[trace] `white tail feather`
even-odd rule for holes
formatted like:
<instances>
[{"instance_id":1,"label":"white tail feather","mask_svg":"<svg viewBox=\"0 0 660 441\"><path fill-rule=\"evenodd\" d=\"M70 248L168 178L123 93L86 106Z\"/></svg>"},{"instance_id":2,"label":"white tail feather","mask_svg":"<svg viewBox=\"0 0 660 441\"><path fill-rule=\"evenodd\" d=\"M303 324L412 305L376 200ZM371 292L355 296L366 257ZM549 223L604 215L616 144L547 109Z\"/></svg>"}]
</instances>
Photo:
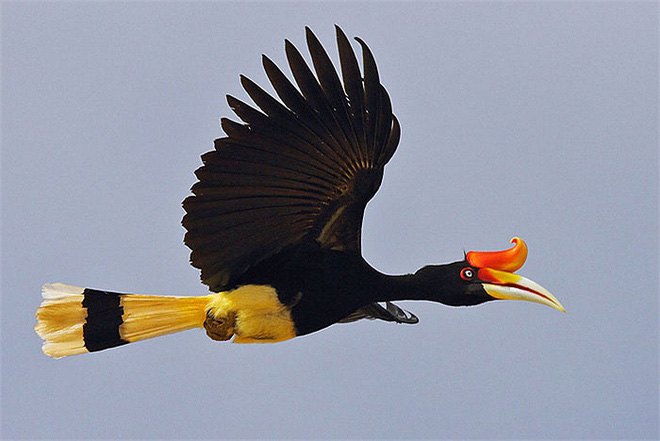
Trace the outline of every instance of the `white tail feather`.
<instances>
[{"instance_id":1,"label":"white tail feather","mask_svg":"<svg viewBox=\"0 0 660 441\"><path fill-rule=\"evenodd\" d=\"M45 299L54 299L74 295L82 295L84 291L84 288L76 286L68 285L61 283L53 283L51 284L44 284L42 287L42 297Z\"/></svg>"}]
</instances>

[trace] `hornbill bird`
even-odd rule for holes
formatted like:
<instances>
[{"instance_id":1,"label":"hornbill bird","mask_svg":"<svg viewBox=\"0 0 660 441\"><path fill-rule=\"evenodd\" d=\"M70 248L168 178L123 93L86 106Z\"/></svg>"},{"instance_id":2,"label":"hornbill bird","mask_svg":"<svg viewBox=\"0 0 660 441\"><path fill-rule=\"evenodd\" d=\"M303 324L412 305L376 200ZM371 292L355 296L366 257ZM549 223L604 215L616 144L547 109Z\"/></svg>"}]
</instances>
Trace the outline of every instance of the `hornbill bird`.
<instances>
[{"instance_id":1,"label":"hornbill bird","mask_svg":"<svg viewBox=\"0 0 660 441\"><path fill-rule=\"evenodd\" d=\"M43 350L48 356L59 357L101 350L169 333L203 327L211 339L238 343L283 341L341 323L372 319L411 324L419 320L393 303L398 300L429 300L453 306L470 306L498 299L527 300L565 311L557 299L539 284L514 273L524 264L528 248L520 238L512 238L513 247L497 252L467 252L459 262L423 267L413 274L395 276L382 274L369 265L361 255L361 227L365 207L381 185L384 168L396 150L401 133L386 89L381 84L373 55L362 39L356 38L362 53L362 71L345 32L336 27L341 78L316 36L306 27L306 39L312 62L311 69L295 46L286 40L285 53L295 84L265 55L262 64L279 100L243 75L240 82L256 107L228 95L227 102L240 121L220 120L225 136L216 140L213 150L203 155L191 196L184 200L185 243L191 250L191 265L201 270L201 281L209 287L212 294L194 297L123 294L56 283L44 285L35 328L44 341Z\"/></svg>"}]
</instances>

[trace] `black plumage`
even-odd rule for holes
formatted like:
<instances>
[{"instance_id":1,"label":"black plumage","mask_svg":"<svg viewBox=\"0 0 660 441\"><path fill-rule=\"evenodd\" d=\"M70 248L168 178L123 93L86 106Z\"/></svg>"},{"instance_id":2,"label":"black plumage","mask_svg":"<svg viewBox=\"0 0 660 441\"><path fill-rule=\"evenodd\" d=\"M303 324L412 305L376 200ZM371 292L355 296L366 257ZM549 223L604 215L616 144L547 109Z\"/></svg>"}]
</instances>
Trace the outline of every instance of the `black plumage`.
<instances>
[{"instance_id":1,"label":"black plumage","mask_svg":"<svg viewBox=\"0 0 660 441\"><path fill-rule=\"evenodd\" d=\"M337 26L337 36L343 81L343 85L327 54L311 30L307 29L307 40L316 77L297 50L288 40L285 45L288 62L298 87L294 86L274 63L264 56L264 68L281 102L271 96L251 80L241 75L241 84L259 109L231 96L227 97L228 104L243 123L222 119L222 127L227 136L215 141L215 150L203 155L203 166L195 172L199 180L192 188L193 195L184 201L185 215L183 223L187 230L184 242L192 249L191 262L202 271L202 279L214 292L226 289L250 267L307 238L313 238L324 248L360 254L360 230L365 206L379 188L384 168L396 149L399 138L399 126L392 112L389 97L379 80L376 66L368 47L362 42L365 71L363 80L353 51L344 33Z\"/></svg>"}]
</instances>

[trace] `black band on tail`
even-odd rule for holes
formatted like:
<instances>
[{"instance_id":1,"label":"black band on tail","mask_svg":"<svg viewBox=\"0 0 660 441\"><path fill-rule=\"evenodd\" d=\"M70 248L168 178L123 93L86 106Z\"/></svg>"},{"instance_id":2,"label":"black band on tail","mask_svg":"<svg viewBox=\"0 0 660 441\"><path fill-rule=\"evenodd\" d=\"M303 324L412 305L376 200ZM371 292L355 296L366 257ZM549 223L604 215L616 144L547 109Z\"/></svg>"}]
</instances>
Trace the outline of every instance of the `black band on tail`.
<instances>
[{"instance_id":1,"label":"black band on tail","mask_svg":"<svg viewBox=\"0 0 660 441\"><path fill-rule=\"evenodd\" d=\"M82 306L87 309L87 315L85 324L83 326L83 337L86 349L90 352L98 351L130 343L121 338L119 328L123 321L122 317L124 312L121 302L121 296L120 294L86 288L83 293L83 299Z\"/></svg>"}]
</instances>

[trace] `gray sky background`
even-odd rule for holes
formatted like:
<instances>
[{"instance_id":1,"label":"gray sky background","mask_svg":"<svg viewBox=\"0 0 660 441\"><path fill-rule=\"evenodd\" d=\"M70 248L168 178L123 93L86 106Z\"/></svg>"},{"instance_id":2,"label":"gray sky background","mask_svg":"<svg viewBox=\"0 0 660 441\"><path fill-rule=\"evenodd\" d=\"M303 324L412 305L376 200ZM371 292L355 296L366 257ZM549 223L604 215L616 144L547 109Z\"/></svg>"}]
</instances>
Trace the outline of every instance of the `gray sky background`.
<instances>
[{"instance_id":1,"label":"gray sky background","mask_svg":"<svg viewBox=\"0 0 660 441\"><path fill-rule=\"evenodd\" d=\"M175 4L2 4L2 435L6 438L347 438L658 438L658 5L651 3L562 3L384 4L379 3ZM228 92L246 99L237 79L240 72L267 86L259 58L262 52L284 66L283 38L303 47L305 25L311 26L336 61L333 23L339 23L349 36L360 35L371 46L403 129L399 150L387 167L383 188L368 206L363 233L366 260L385 273L406 273L426 264L460 260L464 249L503 249L514 234L526 239L531 253L520 273L544 285L563 302L568 314L530 303L496 302L472 308L451 308L429 303L405 303L422 320L416 327L372 322L335 326L315 334L274 345L222 345L195 331L57 361L44 356L32 328L42 283L55 281L127 292L200 295L206 292L182 242L181 201L187 196L202 155L221 134L217 119L231 114L223 96Z\"/></svg>"}]
</instances>

